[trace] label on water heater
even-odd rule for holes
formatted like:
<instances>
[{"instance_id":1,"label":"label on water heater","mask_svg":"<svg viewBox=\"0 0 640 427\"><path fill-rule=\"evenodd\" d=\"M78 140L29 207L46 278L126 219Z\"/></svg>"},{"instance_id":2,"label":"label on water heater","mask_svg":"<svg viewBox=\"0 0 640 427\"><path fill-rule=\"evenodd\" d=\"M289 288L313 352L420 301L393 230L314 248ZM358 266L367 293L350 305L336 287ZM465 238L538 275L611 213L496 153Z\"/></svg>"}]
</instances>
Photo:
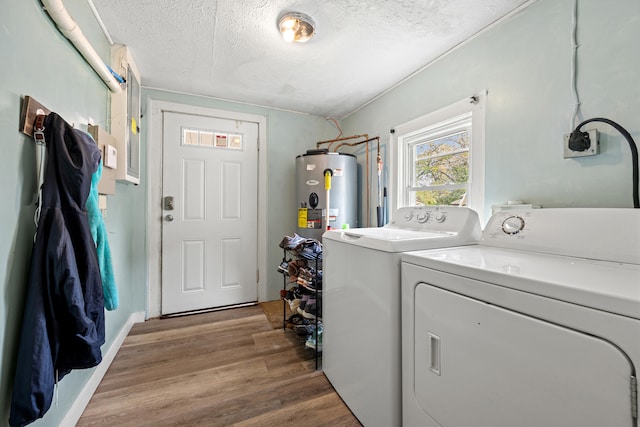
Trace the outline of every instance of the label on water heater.
<instances>
[{"instance_id":1,"label":"label on water heater","mask_svg":"<svg viewBox=\"0 0 640 427\"><path fill-rule=\"evenodd\" d=\"M322 211L319 209L308 209L307 214L306 229L322 229ZM304 228L306 227L301 227Z\"/></svg>"},{"instance_id":2,"label":"label on water heater","mask_svg":"<svg viewBox=\"0 0 640 427\"><path fill-rule=\"evenodd\" d=\"M333 172L333 177L336 177L343 176L343 169L334 169Z\"/></svg>"},{"instance_id":3,"label":"label on water heater","mask_svg":"<svg viewBox=\"0 0 640 427\"><path fill-rule=\"evenodd\" d=\"M306 170L311 171L315 170L316 169L316 165L314 164L307 164L306 166Z\"/></svg>"},{"instance_id":4,"label":"label on water heater","mask_svg":"<svg viewBox=\"0 0 640 427\"><path fill-rule=\"evenodd\" d=\"M306 181L306 184L310 186L315 186L319 184L320 182L316 180L310 180Z\"/></svg>"},{"instance_id":5,"label":"label on water heater","mask_svg":"<svg viewBox=\"0 0 640 427\"><path fill-rule=\"evenodd\" d=\"M299 208L298 211L298 227L301 228L307 228L307 208Z\"/></svg>"},{"instance_id":6,"label":"label on water heater","mask_svg":"<svg viewBox=\"0 0 640 427\"><path fill-rule=\"evenodd\" d=\"M330 209L329 212L329 222L334 222L336 221L338 216L339 216L339 209ZM326 215L326 210L323 209L323 217L327 216Z\"/></svg>"}]
</instances>

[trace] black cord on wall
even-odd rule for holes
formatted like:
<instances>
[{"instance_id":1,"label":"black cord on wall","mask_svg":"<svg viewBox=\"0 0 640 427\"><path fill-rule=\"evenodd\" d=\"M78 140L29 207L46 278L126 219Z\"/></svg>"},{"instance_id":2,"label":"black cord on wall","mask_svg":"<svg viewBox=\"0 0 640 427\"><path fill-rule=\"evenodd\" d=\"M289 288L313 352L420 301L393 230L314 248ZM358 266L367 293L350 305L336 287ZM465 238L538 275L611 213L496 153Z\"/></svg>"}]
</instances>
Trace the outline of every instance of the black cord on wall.
<instances>
[{"instance_id":1,"label":"black cord on wall","mask_svg":"<svg viewBox=\"0 0 640 427\"><path fill-rule=\"evenodd\" d=\"M638 162L638 151L635 142L629 133L629 132L616 122L605 118L593 118L584 121L577 126L570 136L570 141L579 142L580 140L584 141L584 140L588 141L589 137L587 132L581 132L580 128L586 124L592 122L602 122L608 124L616 129L621 134L622 134L628 143L630 148L632 157L633 201L634 208L640 208L640 200L638 186L639 177Z\"/></svg>"}]
</instances>

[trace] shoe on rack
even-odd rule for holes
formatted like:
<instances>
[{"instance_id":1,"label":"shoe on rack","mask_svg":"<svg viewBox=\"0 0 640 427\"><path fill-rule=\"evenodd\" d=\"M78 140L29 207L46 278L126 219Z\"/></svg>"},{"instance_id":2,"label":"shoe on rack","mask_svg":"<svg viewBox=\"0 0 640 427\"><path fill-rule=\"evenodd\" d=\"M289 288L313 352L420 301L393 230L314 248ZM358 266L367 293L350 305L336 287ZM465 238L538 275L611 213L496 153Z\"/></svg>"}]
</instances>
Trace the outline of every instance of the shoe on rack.
<instances>
[{"instance_id":1,"label":"shoe on rack","mask_svg":"<svg viewBox=\"0 0 640 427\"><path fill-rule=\"evenodd\" d=\"M317 288L317 290L315 286L313 283L308 283L310 284L300 284L300 286L315 294L316 292L321 291L321 288Z\"/></svg>"},{"instance_id":2,"label":"shoe on rack","mask_svg":"<svg viewBox=\"0 0 640 427\"><path fill-rule=\"evenodd\" d=\"M295 287L286 291L285 295L283 298L285 301L290 302L297 299L299 300L301 299L303 294L300 291L299 287Z\"/></svg>"},{"instance_id":3,"label":"shoe on rack","mask_svg":"<svg viewBox=\"0 0 640 427\"><path fill-rule=\"evenodd\" d=\"M280 290L281 297L284 301L288 303L291 311L295 313L300 303L300 296L299 298L296 294L297 287L296 290Z\"/></svg>"},{"instance_id":4,"label":"shoe on rack","mask_svg":"<svg viewBox=\"0 0 640 427\"><path fill-rule=\"evenodd\" d=\"M295 233L294 232L292 236L285 236L280 243L279 246L284 249L288 249L291 250L295 248L305 241L307 239Z\"/></svg>"},{"instance_id":5,"label":"shoe on rack","mask_svg":"<svg viewBox=\"0 0 640 427\"><path fill-rule=\"evenodd\" d=\"M308 279L308 280L303 278L302 276L299 276L297 280L297 284L301 285L305 287L310 288L312 287L312 280Z\"/></svg>"},{"instance_id":6,"label":"shoe on rack","mask_svg":"<svg viewBox=\"0 0 640 427\"><path fill-rule=\"evenodd\" d=\"M281 273L286 274L284 275L288 274L288 267L289 261L284 260L277 268L277 270Z\"/></svg>"},{"instance_id":7,"label":"shoe on rack","mask_svg":"<svg viewBox=\"0 0 640 427\"><path fill-rule=\"evenodd\" d=\"M305 343L305 347L316 350L321 353L322 349L322 325L323 324L319 323L317 329L310 334Z\"/></svg>"},{"instance_id":8,"label":"shoe on rack","mask_svg":"<svg viewBox=\"0 0 640 427\"><path fill-rule=\"evenodd\" d=\"M312 320L316 319L317 315L321 317L321 311L320 313L321 308L319 304L313 303L307 303L304 308L301 314L304 318Z\"/></svg>"},{"instance_id":9,"label":"shoe on rack","mask_svg":"<svg viewBox=\"0 0 640 427\"><path fill-rule=\"evenodd\" d=\"M290 278L290 283L296 282L299 274L305 268L306 262L305 260L292 260L288 262L287 268L287 272Z\"/></svg>"},{"instance_id":10,"label":"shoe on rack","mask_svg":"<svg viewBox=\"0 0 640 427\"><path fill-rule=\"evenodd\" d=\"M315 290L307 288L308 287L302 286L297 286L296 290L297 289L301 296L301 297L305 295L311 296L315 296Z\"/></svg>"},{"instance_id":11,"label":"shoe on rack","mask_svg":"<svg viewBox=\"0 0 640 427\"><path fill-rule=\"evenodd\" d=\"M315 270L313 268L309 267L301 267L298 272L298 276L308 280L313 278L315 274Z\"/></svg>"},{"instance_id":12,"label":"shoe on rack","mask_svg":"<svg viewBox=\"0 0 640 427\"><path fill-rule=\"evenodd\" d=\"M310 324L310 321L299 314L293 314L287 319L287 323L289 323L293 325L294 328L297 325L305 325Z\"/></svg>"},{"instance_id":13,"label":"shoe on rack","mask_svg":"<svg viewBox=\"0 0 640 427\"><path fill-rule=\"evenodd\" d=\"M303 336L307 336L311 334L312 334L315 329L315 325L309 324L305 325L297 325L293 328L297 335Z\"/></svg>"},{"instance_id":14,"label":"shoe on rack","mask_svg":"<svg viewBox=\"0 0 640 427\"><path fill-rule=\"evenodd\" d=\"M310 297L310 295L308 294L303 294L301 298L300 297L300 302L296 310L299 315L302 315L302 312Z\"/></svg>"},{"instance_id":15,"label":"shoe on rack","mask_svg":"<svg viewBox=\"0 0 640 427\"><path fill-rule=\"evenodd\" d=\"M308 287L314 291L322 291L322 280L318 280L314 282L312 282L312 284Z\"/></svg>"},{"instance_id":16,"label":"shoe on rack","mask_svg":"<svg viewBox=\"0 0 640 427\"><path fill-rule=\"evenodd\" d=\"M302 257L308 260L321 260L322 258L322 252L315 252L311 249L305 248L304 250L299 253L298 252L298 256Z\"/></svg>"},{"instance_id":17,"label":"shoe on rack","mask_svg":"<svg viewBox=\"0 0 640 427\"><path fill-rule=\"evenodd\" d=\"M301 250L305 247L309 245L311 245L315 242L319 242L315 239L309 238L303 238L302 240L298 241L297 245L291 249L295 252L297 252Z\"/></svg>"},{"instance_id":18,"label":"shoe on rack","mask_svg":"<svg viewBox=\"0 0 640 427\"><path fill-rule=\"evenodd\" d=\"M297 312L301 315L303 315L305 307L310 304L315 304L316 302L316 298L310 295L304 295L301 299L299 307L297 308Z\"/></svg>"},{"instance_id":19,"label":"shoe on rack","mask_svg":"<svg viewBox=\"0 0 640 427\"><path fill-rule=\"evenodd\" d=\"M322 244L318 241L314 239L307 239L295 249L296 254L308 260L321 259L322 257Z\"/></svg>"},{"instance_id":20,"label":"shoe on rack","mask_svg":"<svg viewBox=\"0 0 640 427\"><path fill-rule=\"evenodd\" d=\"M290 309L291 312L296 313L298 310L299 304L300 306L301 299L297 298L294 298L294 299L287 301L289 305Z\"/></svg>"}]
</instances>

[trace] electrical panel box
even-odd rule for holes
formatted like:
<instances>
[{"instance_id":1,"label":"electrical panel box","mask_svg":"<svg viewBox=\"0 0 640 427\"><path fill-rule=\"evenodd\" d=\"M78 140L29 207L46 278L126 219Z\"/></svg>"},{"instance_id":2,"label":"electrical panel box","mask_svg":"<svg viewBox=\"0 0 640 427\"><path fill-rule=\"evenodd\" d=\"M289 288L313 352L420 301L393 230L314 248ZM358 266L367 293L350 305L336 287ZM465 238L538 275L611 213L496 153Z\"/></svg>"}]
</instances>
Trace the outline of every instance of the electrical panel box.
<instances>
[{"instance_id":1,"label":"electrical panel box","mask_svg":"<svg viewBox=\"0 0 640 427\"><path fill-rule=\"evenodd\" d=\"M117 149L119 158L117 173L117 180L135 184L140 184L140 109L141 99L140 76L138 69L127 46L121 45L114 45L111 52L112 68L115 72L125 79L122 92L111 94L111 133L118 141Z\"/></svg>"}]
</instances>

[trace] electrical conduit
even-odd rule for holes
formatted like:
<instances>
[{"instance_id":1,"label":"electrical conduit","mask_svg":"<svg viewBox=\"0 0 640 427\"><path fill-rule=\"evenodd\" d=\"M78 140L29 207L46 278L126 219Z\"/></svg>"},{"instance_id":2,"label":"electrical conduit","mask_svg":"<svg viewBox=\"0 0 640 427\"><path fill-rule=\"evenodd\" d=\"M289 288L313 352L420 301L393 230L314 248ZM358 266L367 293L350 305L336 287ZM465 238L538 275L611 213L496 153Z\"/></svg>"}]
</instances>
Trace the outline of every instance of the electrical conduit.
<instances>
[{"instance_id":1,"label":"electrical conduit","mask_svg":"<svg viewBox=\"0 0 640 427\"><path fill-rule=\"evenodd\" d=\"M59 30L76 48L112 92L116 93L122 90L120 83L114 77L109 69L88 41L77 24L69 14L61 0L41 0L44 7L51 18L56 24Z\"/></svg>"}]
</instances>

